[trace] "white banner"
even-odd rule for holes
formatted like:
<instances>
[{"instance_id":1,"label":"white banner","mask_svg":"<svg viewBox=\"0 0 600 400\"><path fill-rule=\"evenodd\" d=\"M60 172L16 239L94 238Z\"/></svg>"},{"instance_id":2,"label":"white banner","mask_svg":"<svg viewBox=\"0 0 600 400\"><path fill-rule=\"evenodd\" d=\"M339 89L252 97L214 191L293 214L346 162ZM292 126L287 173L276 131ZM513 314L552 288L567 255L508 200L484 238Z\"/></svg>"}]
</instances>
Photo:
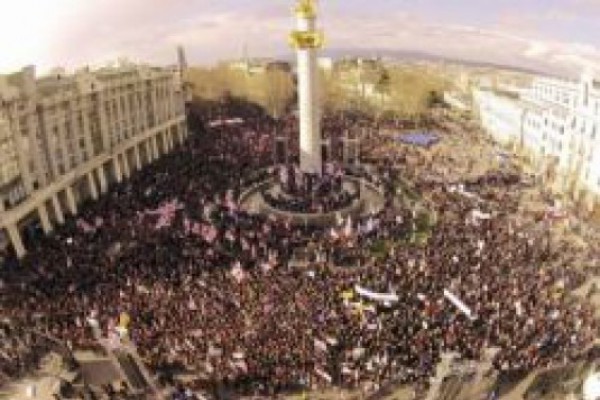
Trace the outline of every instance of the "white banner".
<instances>
[{"instance_id":1,"label":"white banner","mask_svg":"<svg viewBox=\"0 0 600 400\"><path fill-rule=\"evenodd\" d=\"M457 185L452 185L448 187L448 191L451 193L458 193L464 197L466 198L473 199L481 202L481 198L477 195L473 193L467 192L464 187L464 184L459 184Z\"/></svg>"},{"instance_id":2,"label":"white banner","mask_svg":"<svg viewBox=\"0 0 600 400\"><path fill-rule=\"evenodd\" d=\"M315 367L314 372L315 370L316 375L327 381L328 383L332 383L332 377L324 371L318 367Z\"/></svg>"},{"instance_id":3,"label":"white banner","mask_svg":"<svg viewBox=\"0 0 600 400\"><path fill-rule=\"evenodd\" d=\"M444 289L444 296L451 302L462 312L466 315L469 319L474 320L475 318L472 313L472 310L466 305L457 297L452 293L446 289Z\"/></svg>"},{"instance_id":4,"label":"white banner","mask_svg":"<svg viewBox=\"0 0 600 400\"><path fill-rule=\"evenodd\" d=\"M472 218L475 220L488 220L492 218L492 214L490 213L485 213L477 209L473 209L475 210L472 210Z\"/></svg>"},{"instance_id":5,"label":"white banner","mask_svg":"<svg viewBox=\"0 0 600 400\"><path fill-rule=\"evenodd\" d=\"M397 302L399 299L397 295L392 293L377 293L369 290L358 285L355 285L355 292L361 296L365 297L371 300L382 302Z\"/></svg>"},{"instance_id":6,"label":"white banner","mask_svg":"<svg viewBox=\"0 0 600 400\"><path fill-rule=\"evenodd\" d=\"M229 119L221 119L213 120L209 122L208 126L212 128L217 127L223 126L236 125L244 123L244 120L240 118L233 118Z\"/></svg>"}]
</instances>

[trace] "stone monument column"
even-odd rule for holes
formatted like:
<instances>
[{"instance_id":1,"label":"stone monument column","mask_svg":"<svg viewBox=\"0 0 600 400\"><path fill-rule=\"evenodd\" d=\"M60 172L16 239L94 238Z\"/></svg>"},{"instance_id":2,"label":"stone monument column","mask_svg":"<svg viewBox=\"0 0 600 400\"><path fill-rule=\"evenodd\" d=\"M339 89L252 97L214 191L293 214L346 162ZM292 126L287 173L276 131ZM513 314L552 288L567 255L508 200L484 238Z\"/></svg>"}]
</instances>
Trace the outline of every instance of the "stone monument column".
<instances>
[{"instance_id":1,"label":"stone monument column","mask_svg":"<svg viewBox=\"0 0 600 400\"><path fill-rule=\"evenodd\" d=\"M321 174L322 170L321 137L321 121L318 88L317 50L323 46L323 36L321 32L316 31L316 8L314 0L300 0L295 9L297 24L296 30L290 34L290 44L296 49L297 57L297 70L300 134L300 168L304 173Z\"/></svg>"}]
</instances>

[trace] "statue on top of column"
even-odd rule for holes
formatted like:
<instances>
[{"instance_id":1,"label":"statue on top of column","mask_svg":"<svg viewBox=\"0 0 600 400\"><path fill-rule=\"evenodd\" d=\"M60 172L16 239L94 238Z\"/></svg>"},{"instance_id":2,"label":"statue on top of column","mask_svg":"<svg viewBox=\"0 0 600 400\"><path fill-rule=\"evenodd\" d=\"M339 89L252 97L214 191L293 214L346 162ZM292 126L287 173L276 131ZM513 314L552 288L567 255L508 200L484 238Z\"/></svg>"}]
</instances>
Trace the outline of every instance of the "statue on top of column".
<instances>
[{"instance_id":1,"label":"statue on top of column","mask_svg":"<svg viewBox=\"0 0 600 400\"><path fill-rule=\"evenodd\" d=\"M316 0L298 0L295 10L296 13L301 15L306 18L315 18L316 14L317 7Z\"/></svg>"}]
</instances>

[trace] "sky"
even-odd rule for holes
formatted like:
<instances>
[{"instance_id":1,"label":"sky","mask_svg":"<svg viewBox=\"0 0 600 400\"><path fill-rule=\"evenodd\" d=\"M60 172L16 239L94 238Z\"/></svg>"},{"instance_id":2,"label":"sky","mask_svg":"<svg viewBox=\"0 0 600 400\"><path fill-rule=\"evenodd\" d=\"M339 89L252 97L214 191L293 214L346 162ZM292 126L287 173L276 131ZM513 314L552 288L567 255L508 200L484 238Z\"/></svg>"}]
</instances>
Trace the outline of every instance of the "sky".
<instances>
[{"instance_id":1,"label":"sky","mask_svg":"<svg viewBox=\"0 0 600 400\"><path fill-rule=\"evenodd\" d=\"M57 66L63 66L69 70L86 65L97 66L122 58L138 62L168 64L176 62L176 45L184 45L189 64L204 64L241 57L245 47L250 56L290 57L292 53L287 44L287 34L294 26L291 0L0 0L0 73L11 72L33 63L42 74ZM555 74L575 75L587 69L596 69L600 61L600 0L321 0L319 22L326 35L328 47L332 49L399 50L417 51L473 61L482 61L536 69Z\"/></svg>"}]
</instances>

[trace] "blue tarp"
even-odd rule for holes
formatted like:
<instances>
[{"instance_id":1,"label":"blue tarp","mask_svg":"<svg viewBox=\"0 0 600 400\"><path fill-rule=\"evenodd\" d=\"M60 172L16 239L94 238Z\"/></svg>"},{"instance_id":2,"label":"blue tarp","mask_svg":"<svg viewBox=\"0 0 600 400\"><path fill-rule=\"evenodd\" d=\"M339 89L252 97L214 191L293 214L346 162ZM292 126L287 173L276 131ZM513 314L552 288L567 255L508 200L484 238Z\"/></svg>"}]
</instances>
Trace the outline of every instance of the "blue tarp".
<instances>
[{"instance_id":1,"label":"blue tarp","mask_svg":"<svg viewBox=\"0 0 600 400\"><path fill-rule=\"evenodd\" d=\"M406 134L399 134L396 136L396 140L403 143L408 144L424 147L429 147L434 144L435 144L440 140L440 136L434 132L422 131L417 131Z\"/></svg>"}]
</instances>

